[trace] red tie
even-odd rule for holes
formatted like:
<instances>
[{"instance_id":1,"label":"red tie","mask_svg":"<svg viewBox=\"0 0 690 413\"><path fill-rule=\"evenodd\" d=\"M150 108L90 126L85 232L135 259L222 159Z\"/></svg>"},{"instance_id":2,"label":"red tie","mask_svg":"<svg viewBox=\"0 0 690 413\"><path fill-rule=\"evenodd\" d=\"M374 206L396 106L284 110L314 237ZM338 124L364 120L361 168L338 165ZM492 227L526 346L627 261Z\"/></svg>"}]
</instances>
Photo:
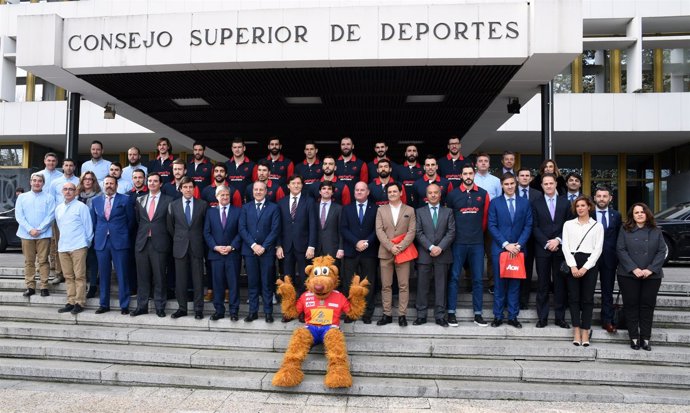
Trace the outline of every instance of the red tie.
<instances>
[{"instance_id":1,"label":"red tie","mask_svg":"<svg viewBox=\"0 0 690 413\"><path fill-rule=\"evenodd\" d=\"M155 200L156 196L155 195L151 197L148 210L148 216L150 221L152 220L155 213L155 207L156 209Z\"/></svg>"}]
</instances>

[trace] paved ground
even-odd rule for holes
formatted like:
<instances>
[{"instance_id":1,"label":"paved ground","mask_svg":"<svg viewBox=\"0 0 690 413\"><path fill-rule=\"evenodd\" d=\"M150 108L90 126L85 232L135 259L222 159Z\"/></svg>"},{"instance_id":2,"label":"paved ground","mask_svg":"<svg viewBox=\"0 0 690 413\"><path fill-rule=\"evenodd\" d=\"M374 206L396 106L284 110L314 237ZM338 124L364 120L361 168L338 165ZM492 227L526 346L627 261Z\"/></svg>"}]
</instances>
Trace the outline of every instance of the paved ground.
<instances>
[{"instance_id":1,"label":"paved ground","mask_svg":"<svg viewBox=\"0 0 690 413\"><path fill-rule=\"evenodd\" d=\"M118 412L141 411L149 413L164 412L302 412L408 412L523 412L530 413L583 412L594 411L620 413L641 413L690 412L690 406L638 404L634 405L595 403L559 403L537 402L494 401L455 399L372 397L323 396L216 390L198 390L182 388L130 387L4 380L0 380L0 411L5 412L62 412L71 411L92 412Z\"/></svg>"}]
</instances>

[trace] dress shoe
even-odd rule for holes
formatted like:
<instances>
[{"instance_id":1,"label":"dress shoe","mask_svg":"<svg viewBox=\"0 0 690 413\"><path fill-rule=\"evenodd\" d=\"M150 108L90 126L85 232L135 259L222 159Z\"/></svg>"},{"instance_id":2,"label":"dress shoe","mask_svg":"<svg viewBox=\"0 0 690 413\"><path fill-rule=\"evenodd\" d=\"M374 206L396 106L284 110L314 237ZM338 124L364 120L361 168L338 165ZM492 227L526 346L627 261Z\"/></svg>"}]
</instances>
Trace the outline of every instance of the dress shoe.
<instances>
[{"instance_id":1,"label":"dress shoe","mask_svg":"<svg viewBox=\"0 0 690 413\"><path fill-rule=\"evenodd\" d=\"M392 316L383 315L382 317L377 323L378 326L381 326L392 323Z\"/></svg>"},{"instance_id":2,"label":"dress shoe","mask_svg":"<svg viewBox=\"0 0 690 413\"><path fill-rule=\"evenodd\" d=\"M40 292L40 296L42 297L46 297L50 296L49 290L47 289L41 289Z\"/></svg>"},{"instance_id":3,"label":"dress shoe","mask_svg":"<svg viewBox=\"0 0 690 413\"><path fill-rule=\"evenodd\" d=\"M265 322L268 323L272 323L274 322L274 318L273 318L272 314L265 314Z\"/></svg>"},{"instance_id":4,"label":"dress shoe","mask_svg":"<svg viewBox=\"0 0 690 413\"><path fill-rule=\"evenodd\" d=\"M210 288L204 296L204 302L211 302L213 299L213 292Z\"/></svg>"},{"instance_id":5,"label":"dress shoe","mask_svg":"<svg viewBox=\"0 0 690 413\"><path fill-rule=\"evenodd\" d=\"M609 333L616 333L617 331L616 327L614 326L610 323L604 323L601 327Z\"/></svg>"},{"instance_id":6,"label":"dress shoe","mask_svg":"<svg viewBox=\"0 0 690 413\"><path fill-rule=\"evenodd\" d=\"M568 323L564 320L556 320L555 323L555 325L565 329L569 329L571 327L569 323Z\"/></svg>"},{"instance_id":7,"label":"dress shoe","mask_svg":"<svg viewBox=\"0 0 690 413\"><path fill-rule=\"evenodd\" d=\"M354 320L347 316L344 319L344 323L349 324L353 322Z\"/></svg>"},{"instance_id":8,"label":"dress shoe","mask_svg":"<svg viewBox=\"0 0 690 413\"><path fill-rule=\"evenodd\" d=\"M148 310L142 309L137 308L130 313L130 316L134 317L145 314L148 314Z\"/></svg>"},{"instance_id":9,"label":"dress shoe","mask_svg":"<svg viewBox=\"0 0 690 413\"><path fill-rule=\"evenodd\" d=\"M449 323L444 319L442 318L440 319L436 319L436 324L442 327L449 327Z\"/></svg>"},{"instance_id":10,"label":"dress shoe","mask_svg":"<svg viewBox=\"0 0 690 413\"><path fill-rule=\"evenodd\" d=\"M455 313L449 313L447 316L447 322L450 326L457 327L458 327L458 322Z\"/></svg>"},{"instance_id":11,"label":"dress shoe","mask_svg":"<svg viewBox=\"0 0 690 413\"><path fill-rule=\"evenodd\" d=\"M250 313L245 317L244 321L247 322L251 322L258 319L258 313Z\"/></svg>"},{"instance_id":12,"label":"dress shoe","mask_svg":"<svg viewBox=\"0 0 690 413\"><path fill-rule=\"evenodd\" d=\"M413 321L413 325L421 325L426 324L427 320L426 318L416 318L414 322Z\"/></svg>"},{"instance_id":13,"label":"dress shoe","mask_svg":"<svg viewBox=\"0 0 690 413\"><path fill-rule=\"evenodd\" d=\"M234 313L230 315L231 322L232 321L237 321L239 320L238 315L239 314Z\"/></svg>"},{"instance_id":14,"label":"dress shoe","mask_svg":"<svg viewBox=\"0 0 690 413\"><path fill-rule=\"evenodd\" d=\"M200 320L204 318L203 313L203 311L196 311L195 313L195 317L193 317L197 320Z\"/></svg>"},{"instance_id":15,"label":"dress shoe","mask_svg":"<svg viewBox=\"0 0 690 413\"><path fill-rule=\"evenodd\" d=\"M215 321L222 319L225 317L224 314L215 312L214 314L210 316L210 320Z\"/></svg>"},{"instance_id":16,"label":"dress shoe","mask_svg":"<svg viewBox=\"0 0 690 413\"><path fill-rule=\"evenodd\" d=\"M512 326L518 329L520 329L522 328L522 324L516 319L509 319L507 322L507 324Z\"/></svg>"},{"instance_id":17,"label":"dress shoe","mask_svg":"<svg viewBox=\"0 0 690 413\"><path fill-rule=\"evenodd\" d=\"M409 324L408 323L406 319L406 316L402 315L403 316L399 316L399 326L401 327L405 327Z\"/></svg>"},{"instance_id":18,"label":"dress shoe","mask_svg":"<svg viewBox=\"0 0 690 413\"><path fill-rule=\"evenodd\" d=\"M110 308L104 307L99 307L95 312L95 314L102 314L110 311Z\"/></svg>"},{"instance_id":19,"label":"dress shoe","mask_svg":"<svg viewBox=\"0 0 690 413\"><path fill-rule=\"evenodd\" d=\"M72 310L71 309L71 314L74 315L78 314L84 311L84 308L79 304L75 304Z\"/></svg>"},{"instance_id":20,"label":"dress shoe","mask_svg":"<svg viewBox=\"0 0 690 413\"><path fill-rule=\"evenodd\" d=\"M65 306L59 309L58 308L58 313L63 313L70 312L74 309L74 305L70 304L66 304Z\"/></svg>"},{"instance_id":21,"label":"dress shoe","mask_svg":"<svg viewBox=\"0 0 690 413\"><path fill-rule=\"evenodd\" d=\"M494 318L492 322L491 323L491 327L497 327L503 324L503 320L501 319Z\"/></svg>"},{"instance_id":22,"label":"dress shoe","mask_svg":"<svg viewBox=\"0 0 690 413\"><path fill-rule=\"evenodd\" d=\"M640 345L637 339L631 339L630 345L631 349L636 350L640 350Z\"/></svg>"},{"instance_id":23,"label":"dress shoe","mask_svg":"<svg viewBox=\"0 0 690 413\"><path fill-rule=\"evenodd\" d=\"M156 313L157 316L161 318L167 317L166 316L166 314L164 310L157 310Z\"/></svg>"},{"instance_id":24,"label":"dress shoe","mask_svg":"<svg viewBox=\"0 0 690 413\"><path fill-rule=\"evenodd\" d=\"M35 294L36 293L35 289L31 288L28 288L24 291L23 296L25 297L29 297Z\"/></svg>"},{"instance_id":25,"label":"dress shoe","mask_svg":"<svg viewBox=\"0 0 690 413\"><path fill-rule=\"evenodd\" d=\"M300 313L298 317L299 322L301 323L305 323L305 315L304 313Z\"/></svg>"},{"instance_id":26,"label":"dress shoe","mask_svg":"<svg viewBox=\"0 0 690 413\"><path fill-rule=\"evenodd\" d=\"M126 315L130 313L130 312L127 308L123 308L122 310L121 308L121 315Z\"/></svg>"},{"instance_id":27,"label":"dress shoe","mask_svg":"<svg viewBox=\"0 0 690 413\"><path fill-rule=\"evenodd\" d=\"M56 274L55 278L49 283L52 285L57 285L65 282L65 280L64 276L60 273L61 274Z\"/></svg>"},{"instance_id":28,"label":"dress shoe","mask_svg":"<svg viewBox=\"0 0 690 413\"><path fill-rule=\"evenodd\" d=\"M536 324L536 328L545 328L548 324L549 323L545 320L539 320Z\"/></svg>"},{"instance_id":29,"label":"dress shoe","mask_svg":"<svg viewBox=\"0 0 690 413\"><path fill-rule=\"evenodd\" d=\"M172 319L176 319L182 317L187 316L188 312L180 309L176 310L171 316Z\"/></svg>"},{"instance_id":30,"label":"dress shoe","mask_svg":"<svg viewBox=\"0 0 690 413\"><path fill-rule=\"evenodd\" d=\"M651 351L651 347L649 343L649 340L641 340L641 342L640 346L643 350L647 351Z\"/></svg>"},{"instance_id":31,"label":"dress shoe","mask_svg":"<svg viewBox=\"0 0 690 413\"><path fill-rule=\"evenodd\" d=\"M372 320L370 316L366 316L366 315L362 317L362 322L365 324L371 324L372 322Z\"/></svg>"},{"instance_id":32,"label":"dress shoe","mask_svg":"<svg viewBox=\"0 0 690 413\"><path fill-rule=\"evenodd\" d=\"M281 319L282 324L283 323L286 323L290 322L294 319L287 316L283 315Z\"/></svg>"},{"instance_id":33,"label":"dress shoe","mask_svg":"<svg viewBox=\"0 0 690 413\"><path fill-rule=\"evenodd\" d=\"M86 296L87 299L94 298L96 297L97 292L97 288L94 284L94 286L90 286L88 289Z\"/></svg>"},{"instance_id":34,"label":"dress shoe","mask_svg":"<svg viewBox=\"0 0 690 413\"><path fill-rule=\"evenodd\" d=\"M592 334L592 330L591 329L588 331L584 331L582 335L582 343L581 343L583 347L589 347Z\"/></svg>"}]
</instances>

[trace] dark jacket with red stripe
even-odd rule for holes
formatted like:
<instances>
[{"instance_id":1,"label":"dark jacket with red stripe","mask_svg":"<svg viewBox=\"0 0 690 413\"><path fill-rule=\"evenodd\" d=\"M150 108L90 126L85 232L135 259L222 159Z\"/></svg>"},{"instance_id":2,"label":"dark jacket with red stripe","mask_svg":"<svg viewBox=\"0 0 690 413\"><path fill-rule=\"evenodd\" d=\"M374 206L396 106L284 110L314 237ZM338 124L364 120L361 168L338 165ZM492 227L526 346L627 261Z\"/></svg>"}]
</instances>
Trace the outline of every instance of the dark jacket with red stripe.
<instances>
[{"instance_id":1,"label":"dark jacket with red stripe","mask_svg":"<svg viewBox=\"0 0 690 413\"><path fill-rule=\"evenodd\" d=\"M282 153L275 162L270 155L266 159L269 164L269 180L280 186L287 184L287 178L294 174L294 165L291 160L287 158ZM258 180L256 168L255 167L252 178L252 182L256 182Z\"/></svg>"},{"instance_id":2,"label":"dark jacket with red stripe","mask_svg":"<svg viewBox=\"0 0 690 413\"><path fill-rule=\"evenodd\" d=\"M244 161L238 166L235 162L233 157L225 163L227 170L227 179L230 185L241 194L245 193L247 186L251 184L255 178L256 168L255 163L245 156Z\"/></svg>"},{"instance_id":3,"label":"dark jacket with red stripe","mask_svg":"<svg viewBox=\"0 0 690 413\"><path fill-rule=\"evenodd\" d=\"M380 178L375 178L369 185L370 194L369 197L369 201L374 203L378 206L386 205L389 203L386 191L385 190ZM407 197L405 188L403 186L401 195L401 199L403 203L407 204ZM396 182L392 177L389 180L389 182Z\"/></svg>"},{"instance_id":4,"label":"dark jacket with red stripe","mask_svg":"<svg viewBox=\"0 0 690 413\"><path fill-rule=\"evenodd\" d=\"M267 184L267 190L266 199L271 202L276 203L288 194L287 186L283 185L278 185L273 181L269 179L266 184ZM253 192L253 187L254 183L249 184L245 191L244 203L252 202L254 201Z\"/></svg>"},{"instance_id":5,"label":"dark jacket with red stripe","mask_svg":"<svg viewBox=\"0 0 690 413\"><path fill-rule=\"evenodd\" d=\"M216 207L219 203L216 197L216 192L217 186L215 178L212 183L204 188L200 195L201 199L207 202L209 207ZM241 194L226 181L225 185L229 187L230 193L230 203L232 206L240 208L242 205L242 198Z\"/></svg>"},{"instance_id":6,"label":"dark jacket with red stripe","mask_svg":"<svg viewBox=\"0 0 690 413\"><path fill-rule=\"evenodd\" d=\"M148 194L149 191L147 186L145 184L139 191L135 188L133 188L127 193L129 196L137 198L137 197Z\"/></svg>"},{"instance_id":7,"label":"dark jacket with red stripe","mask_svg":"<svg viewBox=\"0 0 690 413\"><path fill-rule=\"evenodd\" d=\"M456 232L455 243L460 244L484 244L484 232L487 226L490 199L487 191L479 187L475 184L468 190L462 183L459 188L452 191L448 194L446 202L447 206L453 210L456 226Z\"/></svg>"},{"instance_id":8,"label":"dark jacket with red stripe","mask_svg":"<svg viewBox=\"0 0 690 413\"><path fill-rule=\"evenodd\" d=\"M305 187L309 187L314 184L318 184L323 175L323 171L320 162L318 158L316 158L313 164L309 165L306 159L301 163L297 164L295 167L295 174L301 176L303 179Z\"/></svg>"},{"instance_id":9,"label":"dark jacket with red stripe","mask_svg":"<svg viewBox=\"0 0 690 413\"><path fill-rule=\"evenodd\" d=\"M147 168L147 173L150 174L153 172L159 173L161 177L161 185L171 182L174 178L172 174L172 163L174 159L173 155L171 153L162 163L160 157L158 157L148 163Z\"/></svg>"},{"instance_id":10,"label":"dark jacket with red stripe","mask_svg":"<svg viewBox=\"0 0 690 413\"><path fill-rule=\"evenodd\" d=\"M205 156L201 163L200 162L197 166L193 160L187 164L187 172L186 176L191 178L194 182L195 185L199 190L200 193L205 187L211 184L214 164L207 158Z\"/></svg>"},{"instance_id":11,"label":"dark jacket with red stripe","mask_svg":"<svg viewBox=\"0 0 690 413\"><path fill-rule=\"evenodd\" d=\"M405 188L408 200L407 204L411 206L416 205L416 198L413 190L412 189L414 183L424 175L424 171L420 164L416 163L412 165L405 161L402 165L398 165L396 178Z\"/></svg>"},{"instance_id":12,"label":"dark jacket with red stripe","mask_svg":"<svg viewBox=\"0 0 690 413\"><path fill-rule=\"evenodd\" d=\"M177 199L182 197L181 188L178 188L175 178L171 182L164 184L161 188L161 192L174 198L172 199ZM193 196L195 199L199 199L201 195L201 192L197 186L195 186Z\"/></svg>"},{"instance_id":13,"label":"dark jacket with red stripe","mask_svg":"<svg viewBox=\"0 0 690 413\"><path fill-rule=\"evenodd\" d=\"M374 160L367 163L368 173L368 178L367 183L371 182L378 177L378 173L377 169L379 160L377 156ZM390 160L391 172L392 176L398 181L400 181L398 175L398 171L399 165L391 161Z\"/></svg>"},{"instance_id":14,"label":"dark jacket with red stripe","mask_svg":"<svg viewBox=\"0 0 690 413\"><path fill-rule=\"evenodd\" d=\"M426 190L430 184L430 179L425 173L422 178L419 179L414 183L412 192L416 203L415 208L424 206L428 201L426 194ZM453 190L453 185L447 179L440 177L437 173L433 181L441 187L441 205L445 205L447 194Z\"/></svg>"},{"instance_id":15,"label":"dark jacket with red stripe","mask_svg":"<svg viewBox=\"0 0 690 413\"><path fill-rule=\"evenodd\" d=\"M333 186L333 201L339 204L344 206L350 204L352 199L349 187L346 185L336 177L334 177L332 182ZM308 195L313 199L320 202L320 183L324 181L324 177L321 177L319 181L311 185L308 189Z\"/></svg>"},{"instance_id":16,"label":"dark jacket with red stripe","mask_svg":"<svg viewBox=\"0 0 690 413\"><path fill-rule=\"evenodd\" d=\"M470 163L470 159L465 159L461 153L458 159L454 161L449 153L444 157L437 159L438 169L438 174L442 177L447 179L457 187L462 183L462 168L466 163Z\"/></svg>"},{"instance_id":17,"label":"dark jacket with red stripe","mask_svg":"<svg viewBox=\"0 0 690 413\"><path fill-rule=\"evenodd\" d=\"M339 180L346 184L349 188L350 192L354 195L354 188L357 182L363 182L368 183L368 167L365 162L353 155L350 161L346 163L341 155L336 161L336 171L335 173Z\"/></svg>"}]
</instances>

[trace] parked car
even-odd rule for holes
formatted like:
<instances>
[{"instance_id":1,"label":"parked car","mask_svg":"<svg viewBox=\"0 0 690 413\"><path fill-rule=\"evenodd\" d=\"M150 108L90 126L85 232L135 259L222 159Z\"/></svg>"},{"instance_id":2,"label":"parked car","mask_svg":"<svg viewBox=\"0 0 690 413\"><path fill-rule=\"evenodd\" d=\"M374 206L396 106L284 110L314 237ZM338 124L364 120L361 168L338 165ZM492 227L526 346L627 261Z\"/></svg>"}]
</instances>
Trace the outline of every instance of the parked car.
<instances>
[{"instance_id":1,"label":"parked car","mask_svg":"<svg viewBox=\"0 0 690 413\"><path fill-rule=\"evenodd\" d=\"M667 261L669 260L690 259L690 202L681 203L662 211L658 212L655 216L658 225L662 230L668 249Z\"/></svg>"},{"instance_id":2,"label":"parked car","mask_svg":"<svg viewBox=\"0 0 690 413\"><path fill-rule=\"evenodd\" d=\"M11 210L0 212L0 252L4 252L9 247L21 247L21 240L16 235L18 225L14 215L14 209Z\"/></svg>"}]
</instances>

